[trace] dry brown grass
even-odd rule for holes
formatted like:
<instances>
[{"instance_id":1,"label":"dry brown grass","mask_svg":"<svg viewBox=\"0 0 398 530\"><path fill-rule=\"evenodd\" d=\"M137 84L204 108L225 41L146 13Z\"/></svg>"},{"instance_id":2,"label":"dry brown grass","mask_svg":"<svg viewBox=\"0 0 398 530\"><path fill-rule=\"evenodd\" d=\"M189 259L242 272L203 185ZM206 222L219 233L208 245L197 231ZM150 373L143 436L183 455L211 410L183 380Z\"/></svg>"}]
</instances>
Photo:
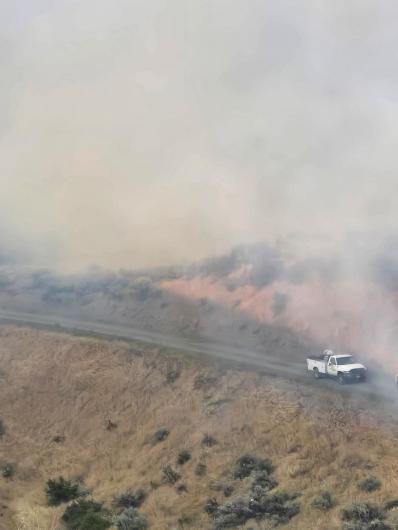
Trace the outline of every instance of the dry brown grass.
<instances>
[{"instance_id":1,"label":"dry brown grass","mask_svg":"<svg viewBox=\"0 0 398 530\"><path fill-rule=\"evenodd\" d=\"M234 460L248 452L272 459L276 466L275 476L281 488L302 492L302 512L285 526L286 530L330 530L340 528L340 508L359 499L382 503L398 495L398 458L397 426L377 413L363 411L359 416L350 400L339 397L336 391L308 391L293 384L250 373L223 369L163 353L157 350L146 351L121 342L110 342L9 326L0 328L0 413L8 431L0 443L1 459L17 462L16 474L12 480L0 479L0 494L3 515L0 519L0 530L59 530L59 519L62 509L47 508L44 490L47 478L62 475L70 479L82 478L97 499L109 504L114 495L132 487L149 488L151 481L161 483L163 466L170 464L174 467L179 450L188 449L193 458L178 470L189 491L180 495L173 486L162 484L151 492L140 510L148 517L154 530L177 529L181 515L193 516L194 521L189 528L207 529L209 525L203 507L207 498L215 496L222 502L224 494L212 490L212 483L230 483ZM324 489L329 489L337 499L337 507L325 514L311 507L312 500ZM360 492L356 484L370 473L382 479L382 489L370 494ZM164 442L153 444L152 435L160 427L167 427L171 433ZM219 443L209 448L200 444L206 432L215 437ZM197 463L206 463L208 472L203 478L195 475ZM198 377L208 375L216 379L199 389ZM181 374L173 383L168 382L168 372L176 367ZM247 527L266 529L266 523L250 523ZM106 430L108 418L118 426L114 429ZM66 437L62 444L51 441L57 435ZM237 493L246 483L237 481L235 485Z\"/></svg>"},{"instance_id":2,"label":"dry brown grass","mask_svg":"<svg viewBox=\"0 0 398 530\"><path fill-rule=\"evenodd\" d=\"M22 506L18 506L18 517L16 523L17 530L62 530L62 526L59 520L63 512L59 509L55 510L42 507L39 507L35 509L29 506L24 509Z\"/></svg>"}]
</instances>

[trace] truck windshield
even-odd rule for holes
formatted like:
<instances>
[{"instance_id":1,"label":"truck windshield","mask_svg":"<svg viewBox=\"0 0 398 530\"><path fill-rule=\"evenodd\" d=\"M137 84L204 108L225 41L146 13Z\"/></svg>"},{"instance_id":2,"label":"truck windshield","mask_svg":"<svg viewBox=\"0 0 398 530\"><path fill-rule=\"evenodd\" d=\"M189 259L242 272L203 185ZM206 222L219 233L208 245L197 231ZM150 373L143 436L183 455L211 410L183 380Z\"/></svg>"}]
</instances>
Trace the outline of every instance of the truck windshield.
<instances>
[{"instance_id":1,"label":"truck windshield","mask_svg":"<svg viewBox=\"0 0 398 530\"><path fill-rule=\"evenodd\" d=\"M352 356L347 356L345 357L337 358L336 360L338 365L346 365L351 364L353 363L353 359Z\"/></svg>"}]
</instances>

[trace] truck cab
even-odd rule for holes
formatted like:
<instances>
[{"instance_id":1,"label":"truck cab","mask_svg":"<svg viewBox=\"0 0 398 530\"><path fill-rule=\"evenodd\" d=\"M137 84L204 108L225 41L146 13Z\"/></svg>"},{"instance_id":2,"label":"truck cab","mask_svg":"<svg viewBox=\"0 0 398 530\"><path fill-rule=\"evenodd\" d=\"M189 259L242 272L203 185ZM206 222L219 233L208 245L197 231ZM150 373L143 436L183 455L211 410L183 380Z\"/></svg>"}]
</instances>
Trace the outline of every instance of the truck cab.
<instances>
[{"instance_id":1,"label":"truck cab","mask_svg":"<svg viewBox=\"0 0 398 530\"><path fill-rule=\"evenodd\" d=\"M324 376L336 377L342 384L349 380L353 381L357 380L362 381L366 380L366 367L362 364L355 362L352 355L344 354L335 354L330 350L325 350L321 356L317 357L307 357L307 367L309 371L312 371L314 377L318 378Z\"/></svg>"}]
</instances>

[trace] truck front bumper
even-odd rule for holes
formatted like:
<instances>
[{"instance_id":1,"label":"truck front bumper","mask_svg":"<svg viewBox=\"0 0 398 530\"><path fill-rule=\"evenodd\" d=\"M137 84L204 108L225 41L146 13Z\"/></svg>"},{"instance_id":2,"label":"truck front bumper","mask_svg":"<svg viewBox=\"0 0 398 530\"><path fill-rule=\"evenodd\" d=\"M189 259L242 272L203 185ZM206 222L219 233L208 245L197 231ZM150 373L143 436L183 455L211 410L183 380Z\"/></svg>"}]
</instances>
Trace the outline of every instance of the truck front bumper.
<instances>
[{"instance_id":1,"label":"truck front bumper","mask_svg":"<svg viewBox=\"0 0 398 530\"><path fill-rule=\"evenodd\" d=\"M351 371L343 374L343 377L349 381L362 381L366 379L366 371L364 370L353 370Z\"/></svg>"}]
</instances>

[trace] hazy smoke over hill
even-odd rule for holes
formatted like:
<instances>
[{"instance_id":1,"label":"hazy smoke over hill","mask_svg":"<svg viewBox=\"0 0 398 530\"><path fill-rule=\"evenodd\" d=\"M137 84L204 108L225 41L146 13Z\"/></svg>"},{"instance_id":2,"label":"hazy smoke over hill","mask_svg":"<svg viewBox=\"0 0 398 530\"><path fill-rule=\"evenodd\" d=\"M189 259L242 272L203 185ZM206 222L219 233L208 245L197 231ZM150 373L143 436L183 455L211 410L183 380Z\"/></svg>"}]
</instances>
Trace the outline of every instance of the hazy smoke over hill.
<instances>
[{"instance_id":1,"label":"hazy smoke over hill","mask_svg":"<svg viewBox=\"0 0 398 530\"><path fill-rule=\"evenodd\" d=\"M398 113L394 54L398 44L396 28L398 5L387 1L328 2L264 0L243 1L161 0L146 2L136 0L36 1L21 0L3 5L0 23L1 99L3 108L0 139L1 175L0 211L10 229L6 244L22 234L36 263L75 268L94 263L112 267L133 267L189 260L221 252L236 244L294 233L320 233L335 238L369 230L388 231L397 224L396 144Z\"/></svg>"}]
</instances>

